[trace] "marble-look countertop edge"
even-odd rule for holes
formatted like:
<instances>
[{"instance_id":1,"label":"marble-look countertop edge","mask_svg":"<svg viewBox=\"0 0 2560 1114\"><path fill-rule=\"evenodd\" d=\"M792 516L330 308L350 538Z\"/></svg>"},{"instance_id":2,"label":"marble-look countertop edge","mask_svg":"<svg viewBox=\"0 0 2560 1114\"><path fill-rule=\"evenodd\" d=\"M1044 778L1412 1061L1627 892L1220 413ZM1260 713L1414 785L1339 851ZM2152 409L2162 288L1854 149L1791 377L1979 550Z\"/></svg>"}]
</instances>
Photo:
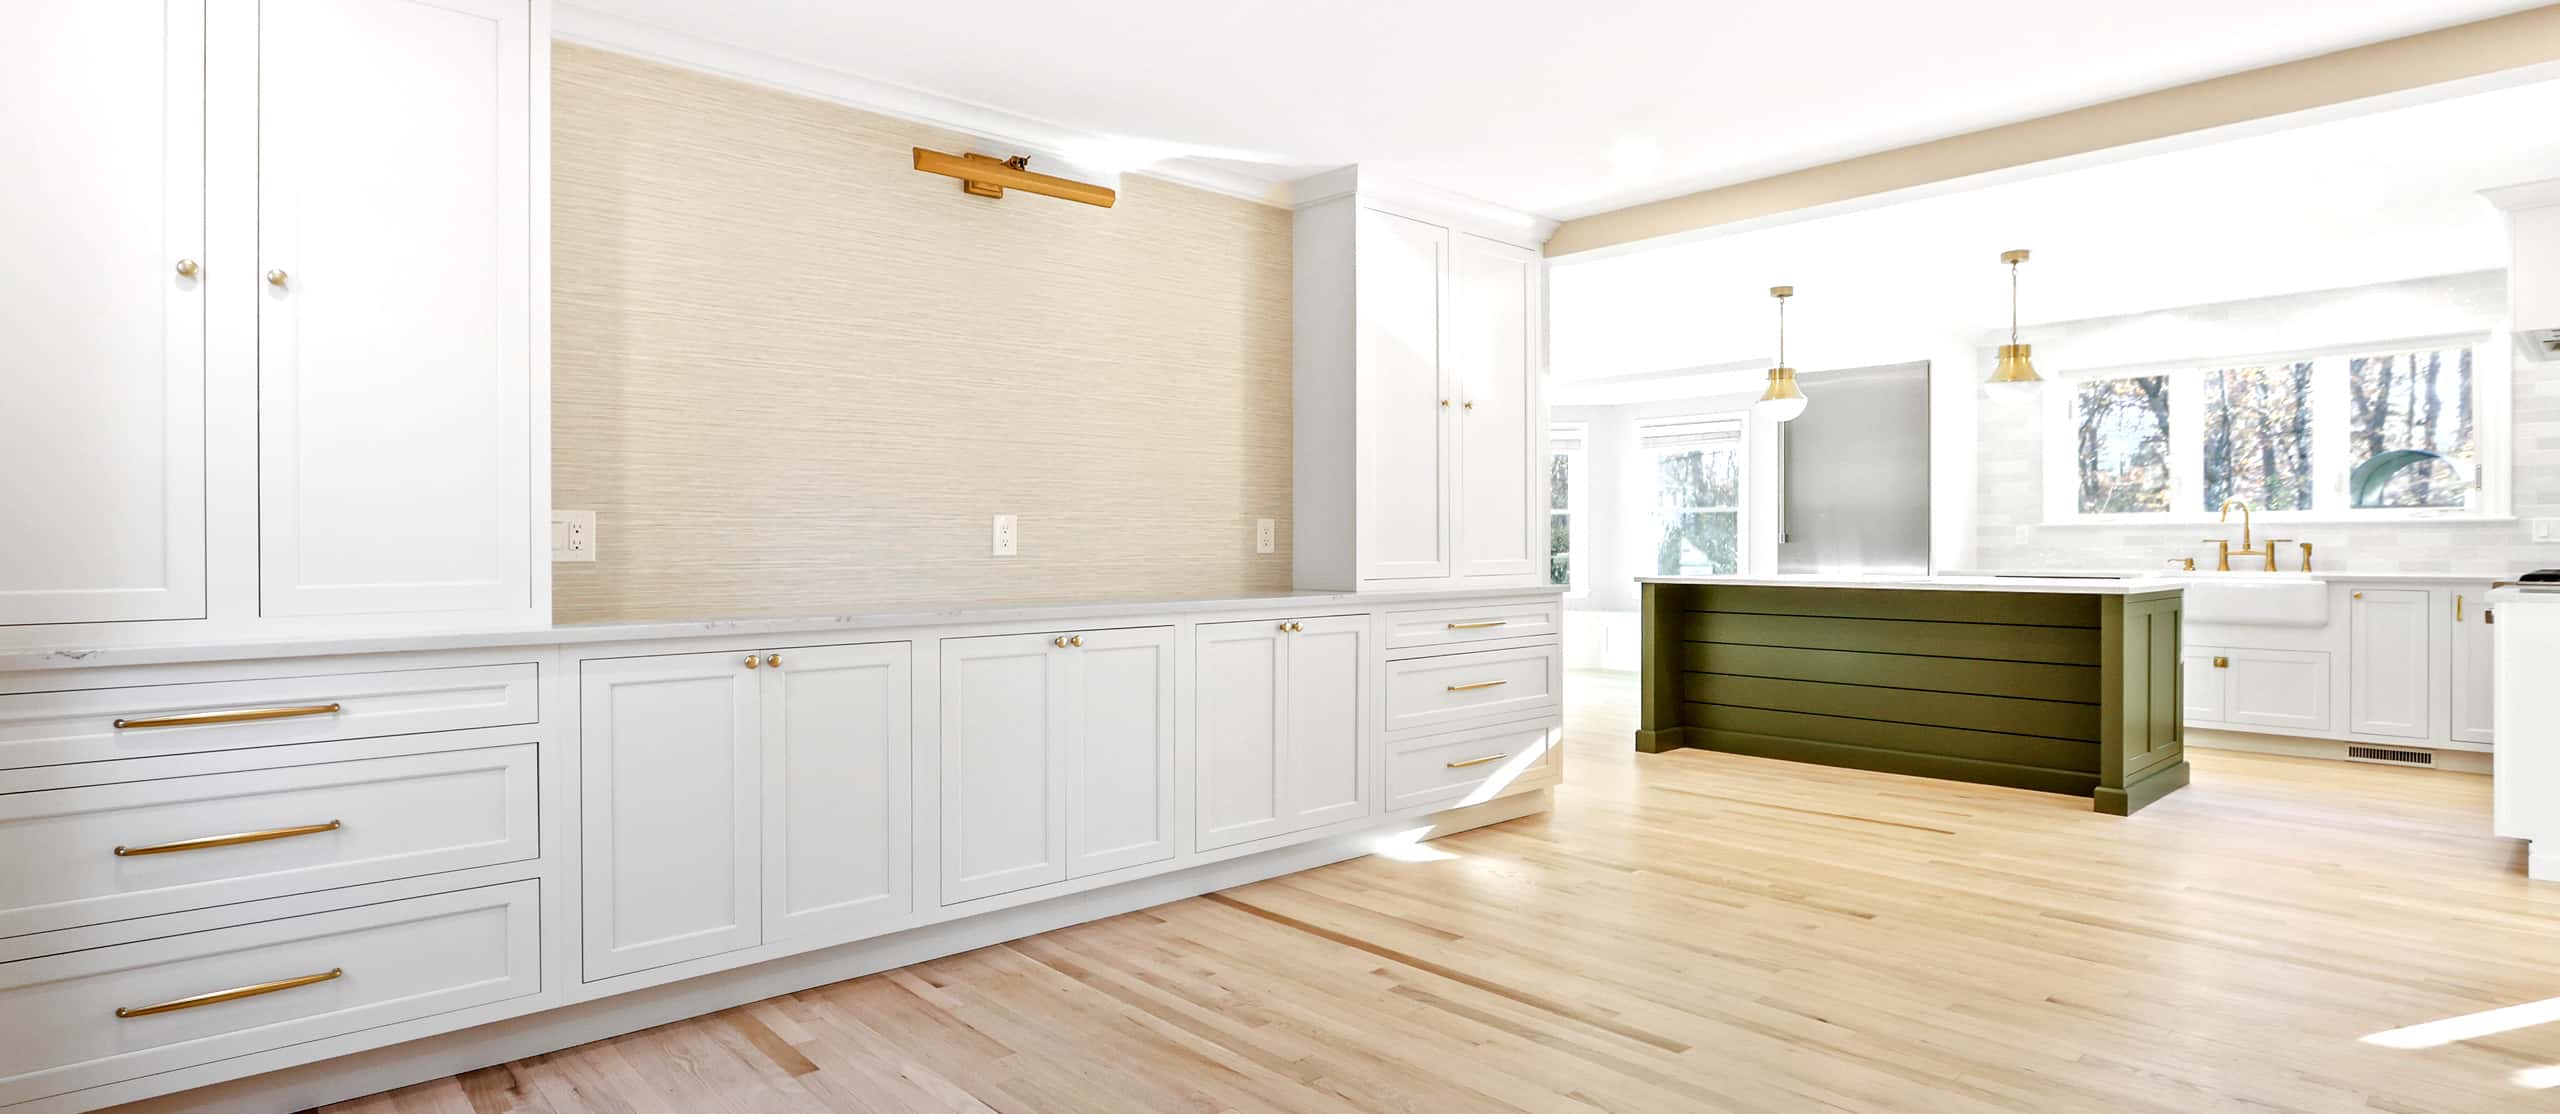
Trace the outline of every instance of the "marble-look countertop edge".
<instances>
[{"instance_id":1,"label":"marble-look countertop edge","mask_svg":"<svg viewBox=\"0 0 2560 1114\"><path fill-rule=\"evenodd\" d=\"M801 636L894 629L1057 622L1281 609L1413 607L1481 599L1563 595L1561 587L1518 586L1397 591L1290 591L1232 596L847 611L828 614L640 621L388 634L280 635L248 639L0 650L0 674L41 670L524 647L546 647L748 636Z\"/></svg>"}]
</instances>

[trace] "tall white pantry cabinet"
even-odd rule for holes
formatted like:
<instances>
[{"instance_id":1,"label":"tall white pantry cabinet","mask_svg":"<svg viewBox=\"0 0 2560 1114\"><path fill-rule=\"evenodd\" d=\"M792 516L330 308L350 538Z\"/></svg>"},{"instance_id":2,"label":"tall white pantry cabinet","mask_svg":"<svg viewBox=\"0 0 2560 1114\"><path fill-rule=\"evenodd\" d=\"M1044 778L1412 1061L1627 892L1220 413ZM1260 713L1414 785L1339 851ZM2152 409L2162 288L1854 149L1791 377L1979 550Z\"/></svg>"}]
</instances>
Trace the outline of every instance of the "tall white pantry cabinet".
<instances>
[{"instance_id":1,"label":"tall white pantry cabinet","mask_svg":"<svg viewBox=\"0 0 2560 1114\"><path fill-rule=\"evenodd\" d=\"M1535 586L1545 581L1545 421L1540 388L1544 365L1542 231L1535 225L1455 199L1428 197L1359 178L1357 167L1301 182L1293 227L1293 579L1300 589L1352 590Z\"/></svg>"},{"instance_id":2,"label":"tall white pantry cabinet","mask_svg":"<svg viewBox=\"0 0 2560 1114\"><path fill-rule=\"evenodd\" d=\"M548 620L548 574L535 523L548 518L546 25L528 0L86 0L12 5L0 59L0 149L0 400L0 646L230 636L257 631L356 631L540 625Z\"/></svg>"}]
</instances>

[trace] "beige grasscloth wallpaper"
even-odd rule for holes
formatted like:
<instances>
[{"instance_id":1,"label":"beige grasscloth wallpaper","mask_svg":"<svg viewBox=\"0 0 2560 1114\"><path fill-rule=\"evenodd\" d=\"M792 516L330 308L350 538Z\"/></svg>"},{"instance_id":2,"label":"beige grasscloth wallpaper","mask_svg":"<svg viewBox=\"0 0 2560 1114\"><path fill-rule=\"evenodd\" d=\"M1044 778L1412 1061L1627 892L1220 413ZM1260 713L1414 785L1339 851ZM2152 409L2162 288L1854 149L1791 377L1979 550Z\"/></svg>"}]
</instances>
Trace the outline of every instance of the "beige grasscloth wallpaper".
<instances>
[{"instance_id":1,"label":"beige grasscloth wallpaper","mask_svg":"<svg viewBox=\"0 0 2560 1114\"><path fill-rule=\"evenodd\" d=\"M559 45L554 58L554 506L598 512L598 562L555 565L555 617L562 622L826 611L867 606L1156 597L1287 588L1290 485L1290 216L1284 211L1143 177L1126 177L1113 210L1018 194L997 201L964 196L957 181L912 170L910 147L965 150L962 138L915 124L588 48ZM1020 556L990 558L990 517L1019 515ZM1280 553L1252 553L1254 518L1281 522Z\"/></svg>"}]
</instances>

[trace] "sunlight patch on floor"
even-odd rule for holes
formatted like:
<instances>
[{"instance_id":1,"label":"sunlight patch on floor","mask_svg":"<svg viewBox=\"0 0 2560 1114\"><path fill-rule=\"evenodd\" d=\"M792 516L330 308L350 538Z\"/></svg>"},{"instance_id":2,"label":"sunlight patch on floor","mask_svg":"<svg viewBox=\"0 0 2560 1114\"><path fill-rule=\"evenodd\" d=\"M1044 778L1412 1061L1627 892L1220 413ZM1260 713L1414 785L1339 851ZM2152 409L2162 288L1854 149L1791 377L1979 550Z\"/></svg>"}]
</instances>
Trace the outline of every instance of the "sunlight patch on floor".
<instances>
[{"instance_id":1,"label":"sunlight patch on floor","mask_svg":"<svg viewBox=\"0 0 2560 1114\"><path fill-rule=\"evenodd\" d=\"M2360 1039L2364 1043L2399 1049L2423 1049L2507 1032L2560 1020L2560 997L2452 1017L2370 1034ZM2560 1085L2560 1075L2555 1075L2552 1082L2540 1086ZM2529 1069L2548 1072L2555 1069Z\"/></svg>"}]
</instances>

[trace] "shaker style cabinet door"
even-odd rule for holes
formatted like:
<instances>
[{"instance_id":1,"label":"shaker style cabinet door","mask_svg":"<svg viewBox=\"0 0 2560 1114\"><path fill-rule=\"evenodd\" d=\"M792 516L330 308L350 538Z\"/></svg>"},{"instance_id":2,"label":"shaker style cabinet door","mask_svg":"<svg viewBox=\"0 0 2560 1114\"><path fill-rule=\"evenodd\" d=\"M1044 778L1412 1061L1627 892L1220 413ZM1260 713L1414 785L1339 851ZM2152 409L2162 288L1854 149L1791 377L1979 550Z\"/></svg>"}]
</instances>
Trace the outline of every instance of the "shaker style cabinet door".
<instances>
[{"instance_id":1,"label":"shaker style cabinet door","mask_svg":"<svg viewBox=\"0 0 2560 1114\"><path fill-rule=\"evenodd\" d=\"M228 267L235 278L247 261L208 261L204 255L203 0L81 0L11 4L0 40L0 221L0 499L0 625L201 618L205 615L204 359L206 283Z\"/></svg>"},{"instance_id":2,"label":"shaker style cabinet door","mask_svg":"<svg viewBox=\"0 0 2560 1114\"><path fill-rule=\"evenodd\" d=\"M913 913L910 645L897 643L792 649L771 653L762 672L763 850L763 932L767 942L821 934L850 940L894 925Z\"/></svg>"},{"instance_id":3,"label":"shaker style cabinet door","mask_svg":"<svg viewBox=\"0 0 2560 1114\"><path fill-rule=\"evenodd\" d=\"M1358 214L1355 296L1357 300L1356 356L1360 369L1355 421L1359 471L1360 577L1367 579L1437 578L1450 575L1451 440L1457 407L1442 350L1442 328L1450 234L1445 228L1364 208Z\"/></svg>"},{"instance_id":4,"label":"shaker style cabinet door","mask_svg":"<svg viewBox=\"0 0 2560 1114\"><path fill-rule=\"evenodd\" d=\"M1535 328L1540 259L1533 251L1461 233L1452 236L1448 327L1444 344L1457 403L1453 487L1456 576L1527 576L1538 572L1544 556L1536 528L1545 525L1546 514L1538 502L1536 449L1544 435L1536 395Z\"/></svg>"},{"instance_id":5,"label":"shaker style cabinet door","mask_svg":"<svg viewBox=\"0 0 2560 1114\"><path fill-rule=\"evenodd\" d=\"M259 445L261 614L275 616L510 611L532 606L531 309L529 8L523 0L263 0L259 3Z\"/></svg>"},{"instance_id":6,"label":"shaker style cabinet door","mask_svg":"<svg viewBox=\"0 0 2560 1114\"><path fill-rule=\"evenodd\" d=\"M1256 620L1198 625L1194 631L1195 849L1206 851L1289 832L1284 762L1284 681L1282 660L1289 637L1285 622Z\"/></svg>"},{"instance_id":7,"label":"shaker style cabinet door","mask_svg":"<svg viewBox=\"0 0 2560 1114\"><path fill-rule=\"evenodd\" d=\"M707 653L586 661L581 667L580 769L583 864L584 976L589 981L753 946L760 941L760 669L748 668L745 654Z\"/></svg>"},{"instance_id":8,"label":"shaker style cabinet door","mask_svg":"<svg viewBox=\"0 0 2560 1114\"><path fill-rule=\"evenodd\" d=\"M1070 648L1074 672L1068 798L1070 878L1171 859L1175 849L1173 830L1174 727L1174 640L1172 627L1154 627L1087 632L1077 636L1083 645Z\"/></svg>"},{"instance_id":9,"label":"shaker style cabinet door","mask_svg":"<svg viewBox=\"0 0 2560 1114\"><path fill-rule=\"evenodd\" d=\"M1063 880L1068 876L1067 777L1072 653L1061 635L1038 634L943 639L941 644L942 902L947 905Z\"/></svg>"},{"instance_id":10,"label":"shaker style cabinet door","mask_svg":"<svg viewBox=\"0 0 2560 1114\"><path fill-rule=\"evenodd\" d=\"M1362 725L1368 674L1369 617L1343 616L1294 622L1287 646L1283 718L1287 749L1283 770L1288 829L1294 831L1366 815L1374 792Z\"/></svg>"},{"instance_id":11,"label":"shaker style cabinet door","mask_svg":"<svg viewBox=\"0 0 2560 1114\"><path fill-rule=\"evenodd\" d=\"M2350 592L2349 730L2359 733L2424 739L2430 737L2429 591L2365 589Z\"/></svg>"},{"instance_id":12,"label":"shaker style cabinet door","mask_svg":"<svg viewBox=\"0 0 2560 1114\"><path fill-rule=\"evenodd\" d=\"M2453 741L2480 744L2494 743L2495 667L2495 622L2492 611L2484 605L2484 590L2467 588L2458 598L2462 601L2452 631L2450 737Z\"/></svg>"}]
</instances>

